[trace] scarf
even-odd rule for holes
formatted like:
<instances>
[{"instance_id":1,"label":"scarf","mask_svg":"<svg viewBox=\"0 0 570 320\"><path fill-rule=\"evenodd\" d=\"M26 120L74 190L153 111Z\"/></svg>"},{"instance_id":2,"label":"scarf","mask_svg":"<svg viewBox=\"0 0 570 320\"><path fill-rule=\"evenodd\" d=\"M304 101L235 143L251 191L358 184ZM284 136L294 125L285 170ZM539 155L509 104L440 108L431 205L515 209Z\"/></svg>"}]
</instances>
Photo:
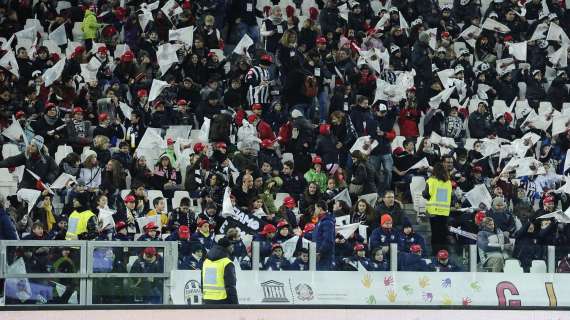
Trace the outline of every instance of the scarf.
<instances>
[{"instance_id":1,"label":"scarf","mask_svg":"<svg viewBox=\"0 0 570 320\"><path fill-rule=\"evenodd\" d=\"M51 203L49 201L45 201L43 207L44 210L46 215L46 220L47 228L48 232L52 230L54 224L55 225L56 224L56 220L54 215L52 209Z\"/></svg>"},{"instance_id":2,"label":"scarf","mask_svg":"<svg viewBox=\"0 0 570 320\"><path fill-rule=\"evenodd\" d=\"M276 26L279 24L283 22L283 21L282 17L272 16L271 15L270 19L272 23Z\"/></svg>"},{"instance_id":3,"label":"scarf","mask_svg":"<svg viewBox=\"0 0 570 320\"><path fill-rule=\"evenodd\" d=\"M44 118L47 124L51 126L52 126L57 122L58 118L58 116L57 115L53 117L51 117L46 114L45 116L44 114Z\"/></svg>"}]
</instances>

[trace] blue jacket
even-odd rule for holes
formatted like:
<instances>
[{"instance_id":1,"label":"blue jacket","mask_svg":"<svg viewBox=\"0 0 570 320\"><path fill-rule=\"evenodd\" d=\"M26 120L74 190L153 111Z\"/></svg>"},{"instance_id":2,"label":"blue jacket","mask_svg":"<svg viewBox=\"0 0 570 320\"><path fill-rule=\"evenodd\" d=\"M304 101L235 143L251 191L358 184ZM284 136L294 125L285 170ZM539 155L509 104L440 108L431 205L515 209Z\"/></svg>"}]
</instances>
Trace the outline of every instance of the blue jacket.
<instances>
[{"instance_id":1,"label":"blue jacket","mask_svg":"<svg viewBox=\"0 0 570 320\"><path fill-rule=\"evenodd\" d=\"M0 240L16 240L19 238L18 237L15 226L12 222L10 217L3 208L0 208Z\"/></svg>"},{"instance_id":2,"label":"blue jacket","mask_svg":"<svg viewBox=\"0 0 570 320\"><path fill-rule=\"evenodd\" d=\"M201 270L202 268L204 259L198 260L193 256L191 255L187 255L189 256L184 256L179 259L179 263L178 268L181 270Z\"/></svg>"},{"instance_id":3,"label":"blue jacket","mask_svg":"<svg viewBox=\"0 0 570 320\"><path fill-rule=\"evenodd\" d=\"M329 270L334 268L335 250L335 236L336 232L335 227L335 219L333 215L328 213L318 222L314 231L313 238L316 243L316 247L317 252L320 256L319 261L317 262L319 270Z\"/></svg>"},{"instance_id":4,"label":"blue jacket","mask_svg":"<svg viewBox=\"0 0 570 320\"><path fill-rule=\"evenodd\" d=\"M461 272L463 271L462 268L448 260L448 263L444 265L438 261L436 261L433 265L436 271L441 272Z\"/></svg>"},{"instance_id":5,"label":"blue jacket","mask_svg":"<svg viewBox=\"0 0 570 320\"><path fill-rule=\"evenodd\" d=\"M398 249L401 251L410 253L410 246L414 244L419 244L422 248L422 252L425 253L427 252L424 237L419 234L413 231L410 235L405 235L403 232L399 233L398 242Z\"/></svg>"},{"instance_id":6,"label":"blue jacket","mask_svg":"<svg viewBox=\"0 0 570 320\"><path fill-rule=\"evenodd\" d=\"M261 270L272 270L276 271L281 270L289 270L290 268L290 263L285 257L279 258L274 255L271 255L263 265Z\"/></svg>"},{"instance_id":7,"label":"blue jacket","mask_svg":"<svg viewBox=\"0 0 570 320\"><path fill-rule=\"evenodd\" d=\"M253 241L256 241L260 243L260 258L262 262L265 257L268 257L271 253L272 244L275 243L274 239L272 240L269 239L263 235L259 234L256 234L253 239Z\"/></svg>"},{"instance_id":8,"label":"blue jacket","mask_svg":"<svg viewBox=\"0 0 570 320\"><path fill-rule=\"evenodd\" d=\"M424 271L434 271L434 268L432 264L428 264L421 256L415 254L400 252L398 255L398 271L413 271L417 272Z\"/></svg>"},{"instance_id":9,"label":"blue jacket","mask_svg":"<svg viewBox=\"0 0 570 320\"><path fill-rule=\"evenodd\" d=\"M205 237L202 233L198 232L196 232L191 235L191 239L194 241L198 241L203 245L204 249L208 251L212 248L215 243L214 238L214 234L212 233L207 237Z\"/></svg>"},{"instance_id":10,"label":"blue jacket","mask_svg":"<svg viewBox=\"0 0 570 320\"><path fill-rule=\"evenodd\" d=\"M387 230L380 227L374 229L370 237L369 241L370 249L372 250L378 247L388 246L392 243L398 243L399 237L399 232L393 229Z\"/></svg>"},{"instance_id":11,"label":"blue jacket","mask_svg":"<svg viewBox=\"0 0 570 320\"><path fill-rule=\"evenodd\" d=\"M290 266L289 270L302 271L308 271L309 269L309 263L304 263L301 258L297 258Z\"/></svg>"},{"instance_id":12,"label":"blue jacket","mask_svg":"<svg viewBox=\"0 0 570 320\"><path fill-rule=\"evenodd\" d=\"M369 260L369 262L363 266L369 271L389 271L389 265L387 261L385 260L384 260L381 262L376 261L372 260Z\"/></svg>"}]
</instances>

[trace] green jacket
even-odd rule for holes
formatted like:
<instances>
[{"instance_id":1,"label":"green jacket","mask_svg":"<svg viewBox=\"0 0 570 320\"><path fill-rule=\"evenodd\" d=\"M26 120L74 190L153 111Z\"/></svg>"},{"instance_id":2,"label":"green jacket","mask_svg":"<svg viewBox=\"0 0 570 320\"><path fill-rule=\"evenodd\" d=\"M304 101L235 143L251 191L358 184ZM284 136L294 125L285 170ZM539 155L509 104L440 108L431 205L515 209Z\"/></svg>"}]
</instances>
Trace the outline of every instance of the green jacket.
<instances>
[{"instance_id":1,"label":"green jacket","mask_svg":"<svg viewBox=\"0 0 570 320\"><path fill-rule=\"evenodd\" d=\"M327 185L327 175L323 172L318 173L313 169L308 170L304 175L305 180L309 183L314 182L319 186L321 192L322 192L326 191Z\"/></svg>"},{"instance_id":2,"label":"green jacket","mask_svg":"<svg viewBox=\"0 0 570 320\"><path fill-rule=\"evenodd\" d=\"M84 39L95 39L97 34L97 31L99 27L96 16L95 15L91 10L86 10L85 13L81 28L84 33Z\"/></svg>"}]
</instances>

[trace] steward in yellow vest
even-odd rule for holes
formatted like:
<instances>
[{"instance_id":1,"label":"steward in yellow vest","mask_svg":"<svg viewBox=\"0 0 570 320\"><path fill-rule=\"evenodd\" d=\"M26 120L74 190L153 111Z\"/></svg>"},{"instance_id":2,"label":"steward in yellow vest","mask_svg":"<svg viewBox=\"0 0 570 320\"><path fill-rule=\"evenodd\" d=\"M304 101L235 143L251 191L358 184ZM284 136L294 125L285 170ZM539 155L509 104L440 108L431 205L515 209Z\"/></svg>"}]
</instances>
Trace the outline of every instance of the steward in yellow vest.
<instances>
[{"instance_id":1,"label":"steward in yellow vest","mask_svg":"<svg viewBox=\"0 0 570 320\"><path fill-rule=\"evenodd\" d=\"M203 300L204 304L238 304L238 300L236 286L236 280L235 267L229 257L233 250L233 244L225 237L218 241L208 253L202 268L202 284Z\"/></svg>"},{"instance_id":2,"label":"steward in yellow vest","mask_svg":"<svg viewBox=\"0 0 570 320\"><path fill-rule=\"evenodd\" d=\"M432 236L431 239L431 245L434 256L440 250L447 250L448 220L450 212L452 197L452 183L448 173L442 163L434 164L432 176L426 182L426 188L422 195L427 200L426 207L426 211L430 219L430 224Z\"/></svg>"},{"instance_id":3,"label":"steward in yellow vest","mask_svg":"<svg viewBox=\"0 0 570 320\"><path fill-rule=\"evenodd\" d=\"M68 228L66 234L66 240L92 240L96 238L98 234L97 229L97 217L90 209L88 203L88 193L79 193L73 200L73 204L74 210L69 217L68 224Z\"/></svg>"}]
</instances>

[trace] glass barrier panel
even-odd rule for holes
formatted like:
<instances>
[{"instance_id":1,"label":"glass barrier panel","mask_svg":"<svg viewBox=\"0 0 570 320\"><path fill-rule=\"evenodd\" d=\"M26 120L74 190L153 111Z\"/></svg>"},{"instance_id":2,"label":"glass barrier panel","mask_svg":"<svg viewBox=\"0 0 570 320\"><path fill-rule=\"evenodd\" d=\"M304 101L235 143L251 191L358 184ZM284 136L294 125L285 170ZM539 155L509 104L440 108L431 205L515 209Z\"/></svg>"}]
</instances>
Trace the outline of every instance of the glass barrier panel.
<instances>
[{"instance_id":1,"label":"glass barrier panel","mask_svg":"<svg viewBox=\"0 0 570 320\"><path fill-rule=\"evenodd\" d=\"M153 277L139 277L135 278L93 278L93 304L163 304L164 280L166 279Z\"/></svg>"},{"instance_id":2,"label":"glass barrier panel","mask_svg":"<svg viewBox=\"0 0 570 320\"><path fill-rule=\"evenodd\" d=\"M570 246L558 246L555 248L554 261L554 268L556 273L570 273Z\"/></svg>"},{"instance_id":3,"label":"glass barrier panel","mask_svg":"<svg viewBox=\"0 0 570 320\"><path fill-rule=\"evenodd\" d=\"M64 278L59 279L49 278L13 278L5 280L5 305L34 305L57 304L79 304L80 295L80 291L79 287L80 279Z\"/></svg>"},{"instance_id":4,"label":"glass barrier panel","mask_svg":"<svg viewBox=\"0 0 570 320\"><path fill-rule=\"evenodd\" d=\"M92 261L93 273L164 273L164 248L158 247L154 247L149 243L149 247L97 247L93 249Z\"/></svg>"},{"instance_id":5,"label":"glass barrier panel","mask_svg":"<svg viewBox=\"0 0 570 320\"><path fill-rule=\"evenodd\" d=\"M80 273L81 247L65 246L10 246L6 248L7 274L38 273Z\"/></svg>"}]
</instances>

